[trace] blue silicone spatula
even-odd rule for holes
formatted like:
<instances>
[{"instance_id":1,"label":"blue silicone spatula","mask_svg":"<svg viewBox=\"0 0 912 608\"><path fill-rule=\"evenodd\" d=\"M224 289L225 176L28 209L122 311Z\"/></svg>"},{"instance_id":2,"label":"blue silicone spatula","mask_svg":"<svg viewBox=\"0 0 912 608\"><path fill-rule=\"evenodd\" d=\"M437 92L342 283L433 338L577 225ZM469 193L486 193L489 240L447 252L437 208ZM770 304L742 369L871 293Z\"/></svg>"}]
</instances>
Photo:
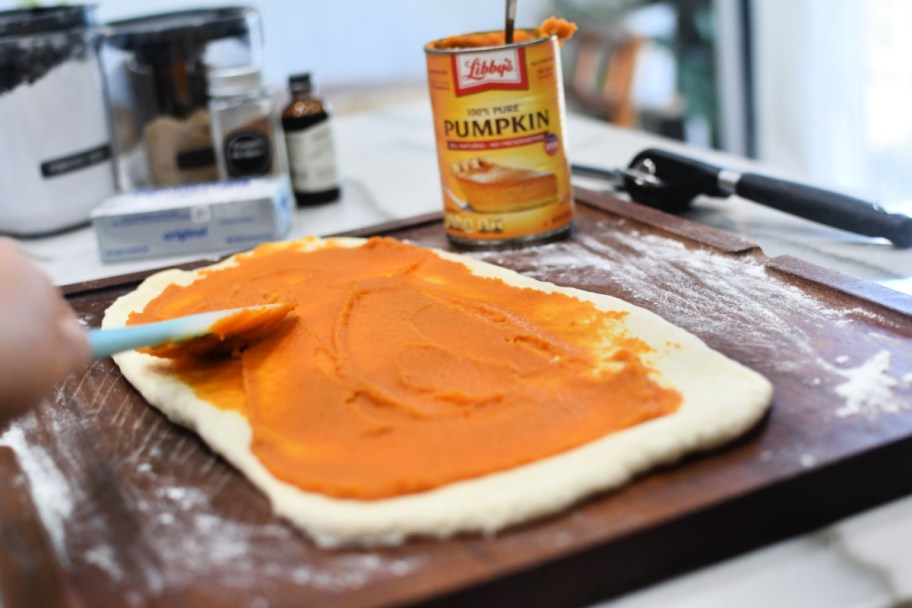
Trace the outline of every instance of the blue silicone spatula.
<instances>
[{"instance_id":1,"label":"blue silicone spatula","mask_svg":"<svg viewBox=\"0 0 912 608\"><path fill-rule=\"evenodd\" d=\"M121 352L139 348L190 349L197 355L210 351L229 350L246 341L262 337L287 316L292 307L283 303L278 303L206 312L153 323L110 329L92 329L88 331L88 339L93 359L97 360ZM232 323L234 315L238 322ZM218 323L219 329L213 330Z\"/></svg>"}]
</instances>

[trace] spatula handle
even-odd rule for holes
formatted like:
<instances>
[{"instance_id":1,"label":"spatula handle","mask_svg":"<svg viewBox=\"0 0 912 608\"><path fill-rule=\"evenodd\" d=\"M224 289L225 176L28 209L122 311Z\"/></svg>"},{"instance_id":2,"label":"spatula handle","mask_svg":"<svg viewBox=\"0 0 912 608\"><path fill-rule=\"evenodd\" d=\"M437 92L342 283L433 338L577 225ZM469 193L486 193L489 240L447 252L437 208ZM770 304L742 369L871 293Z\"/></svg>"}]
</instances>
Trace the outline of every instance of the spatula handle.
<instances>
[{"instance_id":1,"label":"spatula handle","mask_svg":"<svg viewBox=\"0 0 912 608\"><path fill-rule=\"evenodd\" d=\"M120 352L162 343L171 338L171 333L162 330L161 324L155 324L104 330L96 329L89 330L88 339L93 360L103 358Z\"/></svg>"},{"instance_id":2,"label":"spatula handle","mask_svg":"<svg viewBox=\"0 0 912 608\"><path fill-rule=\"evenodd\" d=\"M223 310L201 313L154 323L109 329L91 329L88 333L88 339L92 356L94 360L137 348L158 346L170 340L184 340L207 333L215 322L239 311L240 309Z\"/></svg>"}]
</instances>

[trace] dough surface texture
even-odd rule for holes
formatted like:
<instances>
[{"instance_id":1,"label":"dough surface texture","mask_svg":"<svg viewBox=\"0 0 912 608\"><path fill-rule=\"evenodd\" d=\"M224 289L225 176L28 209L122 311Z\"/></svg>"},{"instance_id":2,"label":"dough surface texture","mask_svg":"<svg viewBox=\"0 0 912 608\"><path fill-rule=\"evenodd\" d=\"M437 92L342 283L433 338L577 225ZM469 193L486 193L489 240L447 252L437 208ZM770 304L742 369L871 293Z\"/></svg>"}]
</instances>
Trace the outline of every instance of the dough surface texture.
<instances>
[{"instance_id":1,"label":"dough surface texture","mask_svg":"<svg viewBox=\"0 0 912 608\"><path fill-rule=\"evenodd\" d=\"M267 496L275 512L302 529L322 547L394 544L415 536L445 537L464 532L493 533L506 527L563 510L589 496L618 487L650 469L679 460L683 455L721 445L746 432L764 415L772 399L772 385L759 374L713 350L695 336L652 313L615 298L534 280L506 269L457 254L435 250L435 254L466 266L476 275L499 278L508 284L546 292L559 292L593 304L600 310L626 312L625 323L629 332L649 345L652 351L644 355L662 385L676 389L684 399L676 412L643 422L565 452L529 464L421 492L374 500L341 499L303 490L272 475L251 450L252 428L242 414L222 409L198 398L194 391L168 370L166 361L133 350L113 357L126 379L154 406L176 423L191 429ZM170 285L189 285L200 276L200 271L167 270L149 277L138 288L115 301L106 311L102 328L124 327L131 313L140 311ZM365 240L345 238L324 240L311 238L278 245L313 250L325 247L360 247ZM229 258L209 269L231 267L235 258Z\"/></svg>"}]
</instances>

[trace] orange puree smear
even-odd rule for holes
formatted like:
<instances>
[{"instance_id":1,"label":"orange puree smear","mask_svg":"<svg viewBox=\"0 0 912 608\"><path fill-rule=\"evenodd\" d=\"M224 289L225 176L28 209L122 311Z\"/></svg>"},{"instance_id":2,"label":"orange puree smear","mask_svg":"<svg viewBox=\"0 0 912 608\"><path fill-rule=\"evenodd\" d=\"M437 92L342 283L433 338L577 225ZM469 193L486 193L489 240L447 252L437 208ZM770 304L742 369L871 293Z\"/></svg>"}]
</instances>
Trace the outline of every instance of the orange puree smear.
<instances>
[{"instance_id":1,"label":"orange puree smear","mask_svg":"<svg viewBox=\"0 0 912 608\"><path fill-rule=\"evenodd\" d=\"M268 306L245 308L216 321L209 329L209 333L180 341L170 341L155 347L139 349L143 352L159 357L177 359L188 357L201 357L217 354L230 353L234 356L239 356L241 349L245 348L269 334L295 307L288 303L277 303Z\"/></svg>"},{"instance_id":2,"label":"orange puree smear","mask_svg":"<svg viewBox=\"0 0 912 608\"><path fill-rule=\"evenodd\" d=\"M212 325L211 332L223 340L233 337L243 337L244 339L257 340L268 334L277 324L283 320L294 307L291 303L276 303L275 305L244 309L223 318Z\"/></svg>"},{"instance_id":3,"label":"orange puree smear","mask_svg":"<svg viewBox=\"0 0 912 608\"><path fill-rule=\"evenodd\" d=\"M544 20L538 29L541 37L546 37L555 36L562 42L568 39L574 34L577 29L577 25L564 19L551 16Z\"/></svg>"},{"instance_id":4,"label":"orange puree smear","mask_svg":"<svg viewBox=\"0 0 912 608\"><path fill-rule=\"evenodd\" d=\"M272 244L240 256L238 266L210 271L188 287L171 286L129 321L135 323L211 309L250 305L272 300L297 303L292 317L233 359L175 360L174 371L204 400L247 417L253 431L252 451L273 475L302 489L335 497L371 500L414 493L530 463L560 453L635 424L676 411L681 399L677 392L657 385L652 371L640 358L650 347L625 332L624 313L599 311L591 304L566 295L510 286L500 280L475 276L461 264L441 259L430 251L389 239L373 239L357 248L330 247L309 252Z\"/></svg>"},{"instance_id":5,"label":"orange puree smear","mask_svg":"<svg viewBox=\"0 0 912 608\"><path fill-rule=\"evenodd\" d=\"M531 29L519 29L514 31L514 43L519 43L556 36L561 44L572 36L577 28L576 24L551 16L544 20L540 27ZM505 31L484 32L450 36L432 44L432 48L442 50L501 46L505 44Z\"/></svg>"}]
</instances>

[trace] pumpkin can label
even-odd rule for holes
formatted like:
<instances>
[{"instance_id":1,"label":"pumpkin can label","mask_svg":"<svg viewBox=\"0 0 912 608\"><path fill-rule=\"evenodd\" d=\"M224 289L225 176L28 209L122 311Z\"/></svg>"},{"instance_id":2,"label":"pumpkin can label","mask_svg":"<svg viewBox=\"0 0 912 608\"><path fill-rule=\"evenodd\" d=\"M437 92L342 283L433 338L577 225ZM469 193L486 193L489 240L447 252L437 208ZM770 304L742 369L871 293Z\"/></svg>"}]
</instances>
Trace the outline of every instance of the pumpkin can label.
<instances>
[{"instance_id":1,"label":"pumpkin can label","mask_svg":"<svg viewBox=\"0 0 912 608\"><path fill-rule=\"evenodd\" d=\"M536 242L569 232L574 216L564 127L565 115L558 42L553 36L518 44L470 49L441 49L438 41L425 46L447 237L460 244L484 247Z\"/></svg>"}]
</instances>

